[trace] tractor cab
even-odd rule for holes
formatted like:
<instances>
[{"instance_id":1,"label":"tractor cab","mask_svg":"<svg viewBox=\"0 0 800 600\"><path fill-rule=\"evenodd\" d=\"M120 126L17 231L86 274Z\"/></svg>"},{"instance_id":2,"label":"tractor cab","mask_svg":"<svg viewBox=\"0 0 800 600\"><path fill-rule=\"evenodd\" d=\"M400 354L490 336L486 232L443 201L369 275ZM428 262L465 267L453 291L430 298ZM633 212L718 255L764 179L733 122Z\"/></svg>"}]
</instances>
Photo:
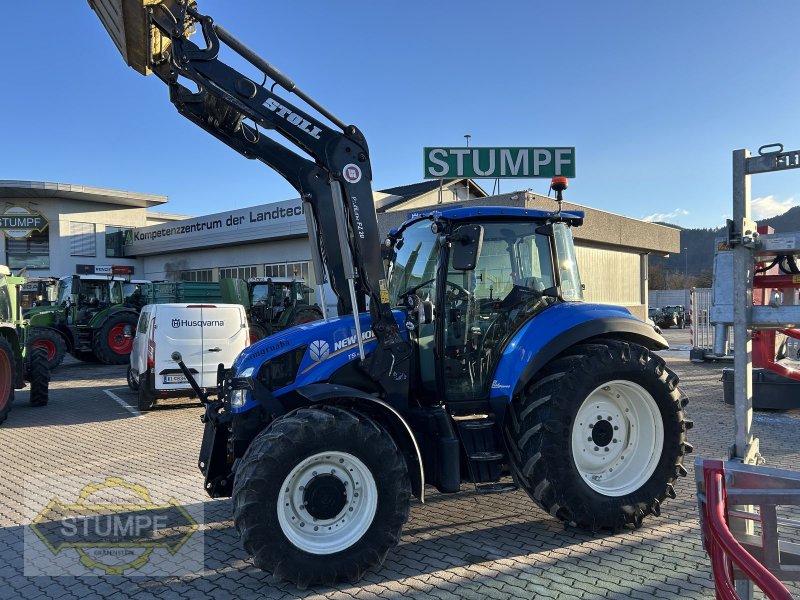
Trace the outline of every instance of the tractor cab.
<instances>
[{"instance_id":1,"label":"tractor cab","mask_svg":"<svg viewBox=\"0 0 800 600\"><path fill-rule=\"evenodd\" d=\"M528 321L556 303L581 301L583 296L570 227L582 223L581 213L548 213L531 209L457 209L427 214L406 223L387 238L390 298L395 305L407 309L413 324L412 338L417 349L417 367L424 393L451 402L483 400L488 397L498 362L511 338Z\"/></svg>"},{"instance_id":2,"label":"tractor cab","mask_svg":"<svg viewBox=\"0 0 800 600\"><path fill-rule=\"evenodd\" d=\"M76 325L86 325L98 312L123 303L123 293L122 284L124 279L119 277L87 276L76 276L61 278L58 283L57 304L67 309L67 320Z\"/></svg>"}]
</instances>

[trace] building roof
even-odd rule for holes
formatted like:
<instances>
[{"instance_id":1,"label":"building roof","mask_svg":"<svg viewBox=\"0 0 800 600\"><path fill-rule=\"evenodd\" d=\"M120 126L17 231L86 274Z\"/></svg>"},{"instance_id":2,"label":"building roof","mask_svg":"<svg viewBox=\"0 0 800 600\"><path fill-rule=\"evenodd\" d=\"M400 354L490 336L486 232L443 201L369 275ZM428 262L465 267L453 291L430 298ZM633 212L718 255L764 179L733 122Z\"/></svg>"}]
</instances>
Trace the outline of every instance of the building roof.
<instances>
[{"instance_id":1,"label":"building roof","mask_svg":"<svg viewBox=\"0 0 800 600\"><path fill-rule=\"evenodd\" d=\"M379 212L398 207L418 197L426 194L437 189L441 185L446 188L456 183L463 182L467 187L472 188L478 197L485 197L489 194L472 180L468 178L440 179L427 180L416 183L380 190L381 193L388 194L388 196L377 201L376 208Z\"/></svg>"},{"instance_id":2,"label":"building roof","mask_svg":"<svg viewBox=\"0 0 800 600\"><path fill-rule=\"evenodd\" d=\"M51 198L71 199L140 208L145 208L164 204L168 200L167 196L115 190L63 183L13 180L0 180L0 198L44 199Z\"/></svg>"}]
</instances>

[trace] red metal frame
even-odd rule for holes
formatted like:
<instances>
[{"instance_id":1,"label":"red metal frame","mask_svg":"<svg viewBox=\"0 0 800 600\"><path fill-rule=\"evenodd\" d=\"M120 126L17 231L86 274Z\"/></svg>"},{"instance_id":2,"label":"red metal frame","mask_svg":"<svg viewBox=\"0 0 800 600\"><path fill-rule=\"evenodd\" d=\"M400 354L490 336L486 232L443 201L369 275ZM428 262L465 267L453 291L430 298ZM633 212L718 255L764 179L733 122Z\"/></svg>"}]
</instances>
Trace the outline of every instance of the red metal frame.
<instances>
[{"instance_id":1,"label":"red metal frame","mask_svg":"<svg viewBox=\"0 0 800 600\"><path fill-rule=\"evenodd\" d=\"M720 461L708 461L703 463L706 501L703 505L704 517L703 522L705 546L711 560L717 600L741 600L736 592L733 576L733 564L739 569L763 591L770 600L792 600L792 596L786 587L768 570L742 547L735 538L728 527L727 504L724 463Z\"/></svg>"},{"instance_id":2,"label":"red metal frame","mask_svg":"<svg viewBox=\"0 0 800 600\"><path fill-rule=\"evenodd\" d=\"M753 358L752 363L754 367L767 369L785 377L795 380L800 381L800 370L788 367L776 361L776 346L775 341L776 331L772 330L753 331ZM765 305L769 303L773 292L777 290L794 290L800 287L800 275L781 274L777 265L762 273L754 272L753 281L753 305ZM784 329L779 332L794 339L800 339L800 329ZM761 234L769 234L774 233L773 228L766 226L759 226L757 231ZM756 258L756 268L763 267L767 265L762 263Z\"/></svg>"}]
</instances>

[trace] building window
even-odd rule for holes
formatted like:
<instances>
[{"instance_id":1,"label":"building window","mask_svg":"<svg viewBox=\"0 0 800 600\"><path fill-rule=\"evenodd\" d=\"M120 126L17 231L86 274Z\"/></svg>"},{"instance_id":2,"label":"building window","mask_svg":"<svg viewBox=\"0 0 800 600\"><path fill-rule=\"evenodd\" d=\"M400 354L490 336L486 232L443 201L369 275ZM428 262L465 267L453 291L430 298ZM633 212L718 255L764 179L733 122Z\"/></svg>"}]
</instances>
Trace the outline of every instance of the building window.
<instances>
[{"instance_id":1,"label":"building window","mask_svg":"<svg viewBox=\"0 0 800 600\"><path fill-rule=\"evenodd\" d=\"M34 231L27 238L18 238L6 237L6 251L7 263L10 269L18 270L23 268L34 269L50 269L49 252L49 227L47 227L41 232Z\"/></svg>"},{"instance_id":2,"label":"building window","mask_svg":"<svg viewBox=\"0 0 800 600\"><path fill-rule=\"evenodd\" d=\"M124 257L124 244L129 241L132 235L132 229L128 227L115 226L105 225L105 256L108 258L115 258Z\"/></svg>"},{"instance_id":3,"label":"building window","mask_svg":"<svg viewBox=\"0 0 800 600\"><path fill-rule=\"evenodd\" d=\"M181 281L199 282L213 282L213 269L203 269L201 270L196 270L182 271L178 274Z\"/></svg>"},{"instance_id":4,"label":"building window","mask_svg":"<svg viewBox=\"0 0 800 600\"><path fill-rule=\"evenodd\" d=\"M300 262L274 263L265 265L265 277L285 277L297 279L301 279L308 284L309 278L309 261L302 261Z\"/></svg>"},{"instance_id":5,"label":"building window","mask_svg":"<svg viewBox=\"0 0 800 600\"><path fill-rule=\"evenodd\" d=\"M96 226L94 223L70 222L70 255L82 257L96 257Z\"/></svg>"},{"instance_id":6,"label":"building window","mask_svg":"<svg viewBox=\"0 0 800 600\"><path fill-rule=\"evenodd\" d=\"M258 270L257 266L254 265L250 266L219 268L219 279L239 279L246 280L252 277L258 277L257 269Z\"/></svg>"}]
</instances>

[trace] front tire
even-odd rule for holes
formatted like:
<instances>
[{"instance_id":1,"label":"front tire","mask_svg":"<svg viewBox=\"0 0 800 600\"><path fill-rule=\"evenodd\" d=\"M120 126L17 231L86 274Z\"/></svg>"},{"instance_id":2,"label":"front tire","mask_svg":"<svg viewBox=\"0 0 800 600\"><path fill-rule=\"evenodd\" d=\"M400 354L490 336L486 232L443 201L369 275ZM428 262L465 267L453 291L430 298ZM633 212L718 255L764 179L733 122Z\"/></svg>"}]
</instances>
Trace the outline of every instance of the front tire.
<instances>
[{"instance_id":1,"label":"front tire","mask_svg":"<svg viewBox=\"0 0 800 600\"><path fill-rule=\"evenodd\" d=\"M546 366L536 379L530 383L512 405L504 428L513 476L534 501L556 518L584 529L618 529L629 524L639 527L643 518L651 514L660 515L660 504L668 497L675 498L674 483L678 476L686 476L682 458L692 450L685 434L692 425L682 410L688 401L678 388L678 377L666 367L663 360L637 344L606 340L573 347Z\"/></svg>"},{"instance_id":2,"label":"front tire","mask_svg":"<svg viewBox=\"0 0 800 600\"><path fill-rule=\"evenodd\" d=\"M129 389L135 392L139 390L139 383L133 378L132 369L130 364L127 369L127 375L126 373L127 382Z\"/></svg>"},{"instance_id":3,"label":"front tire","mask_svg":"<svg viewBox=\"0 0 800 600\"><path fill-rule=\"evenodd\" d=\"M28 337L28 347L32 350L38 348L42 348L45 352L49 370L52 371L62 363L67 351L67 345L63 337L54 330L46 328L35 327L30 330Z\"/></svg>"},{"instance_id":4,"label":"front tire","mask_svg":"<svg viewBox=\"0 0 800 600\"><path fill-rule=\"evenodd\" d=\"M126 313L111 315L95 332L93 340L94 352L100 362L104 364L124 364L129 361L129 357L133 344L133 336L136 329L137 320L134 315Z\"/></svg>"},{"instance_id":5,"label":"front tire","mask_svg":"<svg viewBox=\"0 0 800 600\"><path fill-rule=\"evenodd\" d=\"M144 373L140 374L137 398L137 406L139 411L144 412L150 411L156 403L155 396L149 388L150 384L150 372L149 370Z\"/></svg>"},{"instance_id":6,"label":"front tire","mask_svg":"<svg viewBox=\"0 0 800 600\"><path fill-rule=\"evenodd\" d=\"M0 335L0 423L5 421L14 401L15 393L14 383L16 379L15 356L13 349L8 339Z\"/></svg>"},{"instance_id":7,"label":"front tire","mask_svg":"<svg viewBox=\"0 0 800 600\"><path fill-rule=\"evenodd\" d=\"M30 404L33 406L44 406L48 404L49 398L50 368L47 354L45 349L40 347L35 347L31 349L29 378L30 384Z\"/></svg>"},{"instance_id":8,"label":"front tire","mask_svg":"<svg viewBox=\"0 0 800 600\"><path fill-rule=\"evenodd\" d=\"M332 406L299 409L275 421L254 439L237 469L233 490L234 522L246 551L254 557L255 566L295 583L301 589L316 583L331 584L340 579L357 582L369 568L382 564L389 549L398 543L402 528L409 515L410 483L406 463L398 447L384 429L362 414Z\"/></svg>"}]
</instances>

